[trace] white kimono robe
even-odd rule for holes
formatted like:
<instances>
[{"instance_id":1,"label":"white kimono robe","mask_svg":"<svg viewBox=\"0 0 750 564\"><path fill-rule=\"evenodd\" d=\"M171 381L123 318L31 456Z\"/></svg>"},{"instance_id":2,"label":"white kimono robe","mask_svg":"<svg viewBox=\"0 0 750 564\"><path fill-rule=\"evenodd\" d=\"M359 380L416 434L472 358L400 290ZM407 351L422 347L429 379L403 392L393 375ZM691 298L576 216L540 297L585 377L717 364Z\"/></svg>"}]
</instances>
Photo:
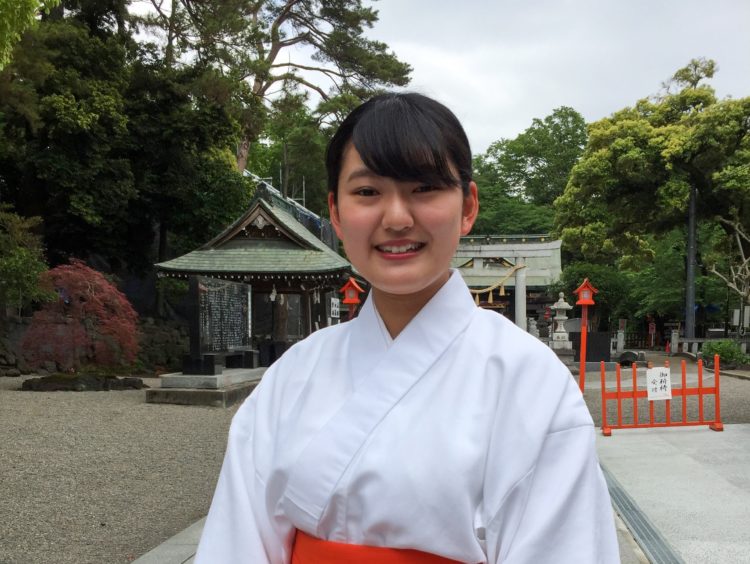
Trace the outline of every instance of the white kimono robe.
<instances>
[{"instance_id":1,"label":"white kimono robe","mask_svg":"<svg viewBox=\"0 0 750 564\"><path fill-rule=\"evenodd\" d=\"M347 543L417 549L468 563L609 563L620 562L609 495L596 458L593 423L575 381L550 349L498 314L476 307L459 273L455 273L394 341L389 338L370 297L356 320L321 330L289 349L266 373L261 383L236 414L231 427L226 456L195 560L200 564L288 564L296 528L319 538Z\"/></svg>"}]
</instances>

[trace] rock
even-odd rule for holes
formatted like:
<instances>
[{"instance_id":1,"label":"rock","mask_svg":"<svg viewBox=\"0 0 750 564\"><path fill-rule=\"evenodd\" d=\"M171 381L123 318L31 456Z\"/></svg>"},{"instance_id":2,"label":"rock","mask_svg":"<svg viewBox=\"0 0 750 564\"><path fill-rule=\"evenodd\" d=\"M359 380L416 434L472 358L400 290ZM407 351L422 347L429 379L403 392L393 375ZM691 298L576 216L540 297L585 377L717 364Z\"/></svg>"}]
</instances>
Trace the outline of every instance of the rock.
<instances>
[{"instance_id":1,"label":"rock","mask_svg":"<svg viewBox=\"0 0 750 564\"><path fill-rule=\"evenodd\" d=\"M46 361L43 363L43 367L47 372L52 373L56 372L58 368L56 363L53 361Z\"/></svg>"},{"instance_id":2,"label":"rock","mask_svg":"<svg viewBox=\"0 0 750 564\"><path fill-rule=\"evenodd\" d=\"M12 377L20 377L21 373L20 370L19 370L15 368L11 368L5 372L5 376Z\"/></svg>"},{"instance_id":3,"label":"rock","mask_svg":"<svg viewBox=\"0 0 750 564\"><path fill-rule=\"evenodd\" d=\"M637 362L639 356L633 351L625 351L620 354L618 361L622 366L632 366L633 362Z\"/></svg>"},{"instance_id":4,"label":"rock","mask_svg":"<svg viewBox=\"0 0 750 564\"><path fill-rule=\"evenodd\" d=\"M140 389L147 387L140 378L128 377L123 378L92 375L85 375L71 376L55 374L53 375L25 380L22 385L22 390L29 391L102 391L132 389Z\"/></svg>"}]
</instances>

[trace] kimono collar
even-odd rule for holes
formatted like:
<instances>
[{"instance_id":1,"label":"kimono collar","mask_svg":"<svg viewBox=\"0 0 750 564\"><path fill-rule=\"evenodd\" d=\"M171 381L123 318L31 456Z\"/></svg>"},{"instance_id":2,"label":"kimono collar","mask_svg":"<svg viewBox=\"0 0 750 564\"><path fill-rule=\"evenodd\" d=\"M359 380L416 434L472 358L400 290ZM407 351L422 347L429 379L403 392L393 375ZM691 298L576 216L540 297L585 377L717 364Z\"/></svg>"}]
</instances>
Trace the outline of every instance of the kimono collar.
<instances>
[{"instance_id":1,"label":"kimono collar","mask_svg":"<svg viewBox=\"0 0 750 564\"><path fill-rule=\"evenodd\" d=\"M467 325L471 316L478 309L461 275L457 270L453 269L448 280L391 343L380 336L382 321L370 293L357 318L352 321L350 348L350 372L355 382L359 380L363 367L375 367L383 359L385 354L412 356L416 355L435 359L445 351L448 345Z\"/></svg>"}]
</instances>

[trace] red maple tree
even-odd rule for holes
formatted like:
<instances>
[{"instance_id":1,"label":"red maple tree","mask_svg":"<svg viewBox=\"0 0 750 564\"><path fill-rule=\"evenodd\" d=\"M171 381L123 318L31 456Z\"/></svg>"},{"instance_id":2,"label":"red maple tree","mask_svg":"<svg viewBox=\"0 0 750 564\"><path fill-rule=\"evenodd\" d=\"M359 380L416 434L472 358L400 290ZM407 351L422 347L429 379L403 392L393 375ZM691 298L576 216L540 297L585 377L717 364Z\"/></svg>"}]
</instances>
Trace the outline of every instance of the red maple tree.
<instances>
[{"instance_id":1,"label":"red maple tree","mask_svg":"<svg viewBox=\"0 0 750 564\"><path fill-rule=\"evenodd\" d=\"M136 358L139 349L137 325L138 316L125 296L99 272L90 268L81 260L71 259L70 264L61 265L43 273L43 281L58 293L59 299L46 304L34 314L30 325L21 342L21 350L30 367L39 368L51 361L55 363L58 370L66 371L75 370L84 365L93 365L114 367L131 365Z\"/></svg>"}]
</instances>

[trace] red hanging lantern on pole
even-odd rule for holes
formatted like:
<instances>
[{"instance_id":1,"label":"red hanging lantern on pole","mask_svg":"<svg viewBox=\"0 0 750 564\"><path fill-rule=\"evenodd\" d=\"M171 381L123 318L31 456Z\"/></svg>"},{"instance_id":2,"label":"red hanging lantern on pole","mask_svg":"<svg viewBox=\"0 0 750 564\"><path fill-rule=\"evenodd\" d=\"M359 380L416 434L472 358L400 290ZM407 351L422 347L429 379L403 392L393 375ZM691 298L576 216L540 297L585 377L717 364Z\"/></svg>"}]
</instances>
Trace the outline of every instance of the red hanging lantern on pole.
<instances>
[{"instance_id":1,"label":"red hanging lantern on pole","mask_svg":"<svg viewBox=\"0 0 750 564\"><path fill-rule=\"evenodd\" d=\"M587 342L588 320L588 305L595 305L593 297L598 291L589 281L586 277L582 284L573 292L578 298L576 305L582 306L581 330L580 353L579 387L583 394L585 386L586 352Z\"/></svg>"},{"instance_id":2,"label":"red hanging lantern on pole","mask_svg":"<svg viewBox=\"0 0 750 564\"><path fill-rule=\"evenodd\" d=\"M353 318L356 308L361 302L359 295L364 292L364 291L351 276L346 283L341 287L340 292L343 296L342 303L347 305L349 313L348 317L349 321Z\"/></svg>"}]
</instances>

